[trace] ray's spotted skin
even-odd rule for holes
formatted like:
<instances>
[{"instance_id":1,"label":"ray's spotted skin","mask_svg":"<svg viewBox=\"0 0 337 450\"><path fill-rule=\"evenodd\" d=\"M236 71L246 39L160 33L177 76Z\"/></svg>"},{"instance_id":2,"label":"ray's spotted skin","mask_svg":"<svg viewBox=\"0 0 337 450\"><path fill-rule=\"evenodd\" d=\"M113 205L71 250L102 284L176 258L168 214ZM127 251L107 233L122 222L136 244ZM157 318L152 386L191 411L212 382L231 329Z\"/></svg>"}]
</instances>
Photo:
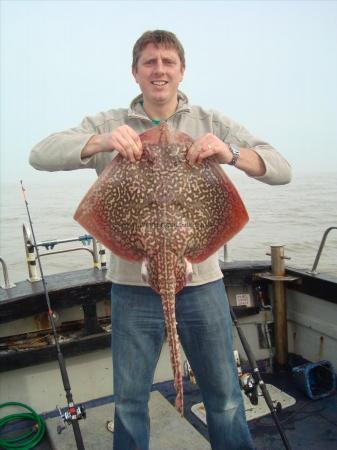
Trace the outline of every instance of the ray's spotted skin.
<instances>
[{"instance_id":1,"label":"ray's spotted skin","mask_svg":"<svg viewBox=\"0 0 337 450\"><path fill-rule=\"evenodd\" d=\"M140 138L143 145L143 155L139 161L129 162L119 154L103 172L80 203L74 217L84 228L114 253L128 260L143 261L142 275L153 289L161 295L176 391L176 407L183 415L183 391L180 346L176 327L175 294L184 287L191 276L191 263L198 263L203 261L216 251L243 228L248 220L248 215L236 189L217 163L209 159L197 164L190 164L186 159L186 154L193 141L187 134L171 132L167 125L164 123L141 134Z\"/></svg>"}]
</instances>

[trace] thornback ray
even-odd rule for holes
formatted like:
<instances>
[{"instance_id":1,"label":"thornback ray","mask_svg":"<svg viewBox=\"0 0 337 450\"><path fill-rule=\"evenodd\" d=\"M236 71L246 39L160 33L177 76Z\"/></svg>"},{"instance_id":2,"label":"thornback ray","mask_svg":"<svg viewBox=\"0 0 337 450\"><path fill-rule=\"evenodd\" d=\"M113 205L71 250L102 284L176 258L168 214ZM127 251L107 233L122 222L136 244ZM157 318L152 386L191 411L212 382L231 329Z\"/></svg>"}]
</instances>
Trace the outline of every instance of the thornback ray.
<instances>
[{"instance_id":1,"label":"thornback ray","mask_svg":"<svg viewBox=\"0 0 337 450\"><path fill-rule=\"evenodd\" d=\"M192 274L191 264L204 261L239 232L248 221L248 215L244 205L235 187L216 161L209 158L199 163L191 164L186 159L187 152L194 140L185 133L171 131L165 122L140 134L143 147L143 153L140 161L130 162L118 154L101 174L80 203L74 217L87 231L115 254L130 261L142 261L147 282L161 296L176 391L176 407L183 415L183 391L180 349L175 312L175 295L186 285Z\"/></svg>"}]
</instances>

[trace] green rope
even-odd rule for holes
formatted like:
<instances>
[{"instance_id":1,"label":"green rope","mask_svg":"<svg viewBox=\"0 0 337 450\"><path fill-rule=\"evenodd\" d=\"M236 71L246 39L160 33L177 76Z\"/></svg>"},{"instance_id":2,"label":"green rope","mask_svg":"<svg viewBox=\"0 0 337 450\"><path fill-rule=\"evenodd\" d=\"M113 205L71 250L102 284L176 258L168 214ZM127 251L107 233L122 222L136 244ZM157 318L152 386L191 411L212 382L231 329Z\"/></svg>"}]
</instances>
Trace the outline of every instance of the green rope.
<instances>
[{"instance_id":1,"label":"green rope","mask_svg":"<svg viewBox=\"0 0 337 450\"><path fill-rule=\"evenodd\" d=\"M17 406L25 409L29 411L29 413L19 413L11 414L0 419L0 448L5 450L14 449L29 450L34 448L43 438L45 431L45 424L44 419L40 416L30 407L24 404L16 402L9 402L0 404L0 409L10 406ZM30 430L14 438L6 437L8 438L2 438L3 428L8 424L12 422L16 422L21 420L26 421L32 421L36 424Z\"/></svg>"}]
</instances>

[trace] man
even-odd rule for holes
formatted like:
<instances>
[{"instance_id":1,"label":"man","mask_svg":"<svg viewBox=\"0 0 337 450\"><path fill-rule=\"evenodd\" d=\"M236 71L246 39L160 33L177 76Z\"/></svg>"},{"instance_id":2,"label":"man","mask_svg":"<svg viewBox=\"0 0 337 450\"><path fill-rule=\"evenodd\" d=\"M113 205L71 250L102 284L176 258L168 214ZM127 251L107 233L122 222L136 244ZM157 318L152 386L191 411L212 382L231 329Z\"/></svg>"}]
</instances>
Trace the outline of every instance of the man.
<instances>
[{"instance_id":1,"label":"man","mask_svg":"<svg viewBox=\"0 0 337 450\"><path fill-rule=\"evenodd\" d=\"M291 172L288 163L268 144L259 140L238 124L214 111L206 111L197 106L190 106L186 96L177 89L184 76L185 64L184 50L175 35L166 31L157 30L144 33L135 44L133 51L132 73L141 90L142 94L133 100L129 109L118 109L85 118L80 127L51 135L35 146L30 154L30 163L39 170L67 170L83 168L95 168L98 175L118 152L132 162L141 159L142 147L138 134L165 120L172 129L189 134L195 140L186 157L193 163L212 156L220 163L234 165L248 175L268 184L284 184L290 181ZM232 351L231 320L217 255L215 254L200 264L194 265L192 281L177 296L176 306L177 328L182 345L197 379L206 409L210 441L213 450L250 449L254 447L247 425ZM149 450L149 433L148 400L155 369L164 339L164 321L160 297L141 280L141 263L132 263L111 255L109 274L112 281L112 346L114 373L115 417L114 450Z\"/></svg>"}]
</instances>

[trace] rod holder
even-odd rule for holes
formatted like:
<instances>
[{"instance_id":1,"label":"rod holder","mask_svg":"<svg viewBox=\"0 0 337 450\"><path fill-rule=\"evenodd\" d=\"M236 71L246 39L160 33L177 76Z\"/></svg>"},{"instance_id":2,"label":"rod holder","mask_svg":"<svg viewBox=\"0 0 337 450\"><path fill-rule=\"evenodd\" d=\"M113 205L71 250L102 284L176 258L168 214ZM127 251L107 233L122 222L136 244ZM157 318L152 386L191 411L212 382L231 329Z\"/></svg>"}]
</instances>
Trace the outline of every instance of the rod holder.
<instances>
[{"instance_id":1,"label":"rod holder","mask_svg":"<svg viewBox=\"0 0 337 450\"><path fill-rule=\"evenodd\" d=\"M288 361L288 352L287 329L287 316L284 280L275 280L273 283L273 307L275 338L275 360L278 365L286 365ZM285 277L284 246L271 246L271 252L272 274L278 277Z\"/></svg>"},{"instance_id":2,"label":"rod holder","mask_svg":"<svg viewBox=\"0 0 337 450\"><path fill-rule=\"evenodd\" d=\"M34 245L32 240L31 229L27 224L23 224L23 233L29 276L28 281L33 283L41 280L37 270L37 260L36 247L44 247L48 252L38 254L41 257L83 250L88 252L92 255L93 261L93 267L96 269L107 270L106 257L106 253L104 247L96 241L96 239L89 235L85 235L73 238L65 239L57 239L39 242ZM62 250L53 250L55 246L66 243L68 244L73 242L79 242L83 244L82 246L60 249ZM92 248L88 248L90 244L92 244Z\"/></svg>"},{"instance_id":3,"label":"rod holder","mask_svg":"<svg viewBox=\"0 0 337 450\"><path fill-rule=\"evenodd\" d=\"M285 366L288 362L288 350L287 327L287 315L285 289L285 282L292 282L300 279L297 277L286 275L285 266L285 259L291 259L284 255L284 245L271 245L270 251L267 255L271 256L271 272L259 273L255 274L256 278L261 278L273 282L273 309L275 340L275 363L279 366Z\"/></svg>"},{"instance_id":4,"label":"rod holder","mask_svg":"<svg viewBox=\"0 0 337 450\"><path fill-rule=\"evenodd\" d=\"M2 257L0 257L0 261L2 268L4 279L4 285L1 285L1 288L6 289L10 289L16 286L15 283L12 283L9 278L7 265L5 261Z\"/></svg>"}]
</instances>

